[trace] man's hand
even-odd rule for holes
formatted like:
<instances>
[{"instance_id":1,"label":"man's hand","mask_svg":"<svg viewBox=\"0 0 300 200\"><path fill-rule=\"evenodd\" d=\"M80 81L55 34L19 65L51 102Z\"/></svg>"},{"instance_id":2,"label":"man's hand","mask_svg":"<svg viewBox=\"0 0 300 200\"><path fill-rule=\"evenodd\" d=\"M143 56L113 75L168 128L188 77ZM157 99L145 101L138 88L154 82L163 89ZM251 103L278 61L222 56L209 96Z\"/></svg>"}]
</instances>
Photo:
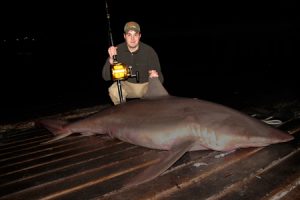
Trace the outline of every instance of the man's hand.
<instances>
[{"instance_id":1,"label":"man's hand","mask_svg":"<svg viewBox=\"0 0 300 200\"><path fill-rule=\"evenodd\" d=\"M114 59L113 58L116 54L117 56L117 47L113 46L112 46L108 48L109 60L110 64L113 64Z\"/></svg>"},{"instance_id":2,"label":"man's hand","mask_svg":"<svg viewBox=\"0 0 300 200\"><path fill-rule=\"evenodd\" d=\"M150 78L158 77L159 76L157 71L155 70L150 70L148 71L149 75Z\"/></svg>"}]
</instances>

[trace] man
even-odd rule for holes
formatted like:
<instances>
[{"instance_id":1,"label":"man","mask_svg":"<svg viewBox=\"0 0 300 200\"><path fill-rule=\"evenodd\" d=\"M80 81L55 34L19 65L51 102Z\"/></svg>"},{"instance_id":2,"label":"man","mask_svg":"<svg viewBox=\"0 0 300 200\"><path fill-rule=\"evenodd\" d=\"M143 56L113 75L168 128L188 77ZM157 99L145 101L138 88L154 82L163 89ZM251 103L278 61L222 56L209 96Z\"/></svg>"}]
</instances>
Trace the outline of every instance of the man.
<instances>
[{"instance_id":1,"label":"man","mask_svg":"<svg viewBox=\"0 0 300 200\"><path fill-rule=\"evenodd\" d=\"M126 65L132 67L132 72L139 71L139 83L136 82L136 78L130 77L126 80L122 81L121 80L123 101L126 101L126 98L140 98L144 95L147 90L148 86L148 78L153 69L158 75L161 82L163 82L163 77L158 56L155 50L150 46L140 41L141 37L141 32L139 24L132 21L125 24L124 29L124 36L125 42L118 45L109 47L108 52L109 56L102 70L102 75L103 79L107 81L111 80L111 66L114 61L113 57L117 55L117 61ZM117 82L114 82L108 89L110 98L115 105L120 104L120 98L119 96Z\"/></svg>"}]
</instances>

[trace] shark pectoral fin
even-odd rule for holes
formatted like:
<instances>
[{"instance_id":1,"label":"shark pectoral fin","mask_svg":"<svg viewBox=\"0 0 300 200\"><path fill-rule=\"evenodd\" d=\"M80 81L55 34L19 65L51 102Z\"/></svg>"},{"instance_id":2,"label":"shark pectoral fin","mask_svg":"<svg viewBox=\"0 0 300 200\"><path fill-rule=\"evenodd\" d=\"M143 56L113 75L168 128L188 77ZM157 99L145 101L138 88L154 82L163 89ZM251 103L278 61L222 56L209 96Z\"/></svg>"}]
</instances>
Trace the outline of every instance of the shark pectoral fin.
<instances>
[{"instance_id":1,"label":"shark pectoral fin","mask_svg":"<svg viewBox=\"0 0 300 200\"><path fill-rule=\"evenodd\" d=\"M81 135L86 137L95 135L97 133L91 132L84 132L82 133L81 134Z\"/></svg>"},{"instance_id":2,"label":"shark pectoral fin","mask_svg":"<svg viewBox=\"0 0 300 200\"><path fill-rule=\"evenodd\" d=\"M43 145L44 144L48 144L56 141L64 138L72 134L71 132L69 133L67 133L55 136L55 137L47 141L41 143L39 143Z\"/></svg>"},{"instance_id":3,"label":"shark pectoral fin","mask_svg":"<svg viewBox=\"0 0 300 200\"><path fill-rule=\"evenodd\" d=\"M166 151L159 156L158 161L158 162L154 164L147 168L146 169L146 170L139 174L132 180L127 184L126 183L126 187L137 185L142 183L147 182L157 177L165 171L171 166L181 157L182 157L185 152L189 151L194 143L195 142L191 140L187 140L176 144L172 146L171 150L167 151Z\"/></svg>"}]
</instances>

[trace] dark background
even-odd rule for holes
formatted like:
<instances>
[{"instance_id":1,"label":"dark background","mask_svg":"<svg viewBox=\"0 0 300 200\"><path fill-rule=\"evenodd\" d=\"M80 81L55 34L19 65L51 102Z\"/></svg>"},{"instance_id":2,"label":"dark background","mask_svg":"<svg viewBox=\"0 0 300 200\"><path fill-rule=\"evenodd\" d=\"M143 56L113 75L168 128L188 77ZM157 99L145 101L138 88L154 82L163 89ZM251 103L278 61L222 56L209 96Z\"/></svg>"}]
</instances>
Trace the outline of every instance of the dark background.
<instances>
[{"instance_id":1,"label":"dark background","mask_svg":"<svg viewBox=\"0 0 300 200\"><path fill-rule=\"evenodd\" d=\"M164 84L169 92L174 95L201 98L235 107L244 102L264 101L269 103L278 99L297 99L299 95L298 88L299 45L300 39L299 25L300 20L296 2L287 1L267 3L244 2L240 3L216 2L206 3L194 1L169 2L159 1L116 1L108 0L112 32L115 45L123 41L123 26L128 21L136 21L141 25L142 41L154 47L159 55L165 79ZM112 83L103 81L101 75L102 67L108 55L107 50L109 43L105 1L64 3L60 2L30 2L12 2L8 5L1 3L1 61L0 66L1 122L15 121L48 113L80 107L110 103L106 89Z\"/></svg>"}]
</instances>

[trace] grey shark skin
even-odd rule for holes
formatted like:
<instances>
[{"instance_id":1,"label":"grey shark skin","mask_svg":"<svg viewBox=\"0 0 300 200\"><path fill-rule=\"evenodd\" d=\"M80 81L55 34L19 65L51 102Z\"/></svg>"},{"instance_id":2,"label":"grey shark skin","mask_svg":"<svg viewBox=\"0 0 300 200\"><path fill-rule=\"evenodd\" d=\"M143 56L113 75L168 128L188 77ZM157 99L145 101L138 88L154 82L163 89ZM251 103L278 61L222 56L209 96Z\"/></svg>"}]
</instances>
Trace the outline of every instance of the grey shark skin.
<instances>
[{"instance_id":1,"label":"grey shark skin","mask_svg":"<svg viewBox=\"0 0 300 200\"><path fill-rule=\"evenodd\" d=\"M245 114L231 108L211 102L197 99L172 96L166 91L157 78L149 78L149 88L147 93L143 99L133 100L116 106L112 106L89 117L71 123L50 119L38 121L56 136L50 142L69 136L73 133L92 134L107 134L126 142L145 147L154 149L167 150L165 154L159 158L160 162L148 168L129 183L127 185L136 185L150 180L156 177L166 170L182 156L185 152L199 150L231 151L239 148L256 147L261 147L276 143L291 141L294 137Z\"/></svg>"}]
</instances>

